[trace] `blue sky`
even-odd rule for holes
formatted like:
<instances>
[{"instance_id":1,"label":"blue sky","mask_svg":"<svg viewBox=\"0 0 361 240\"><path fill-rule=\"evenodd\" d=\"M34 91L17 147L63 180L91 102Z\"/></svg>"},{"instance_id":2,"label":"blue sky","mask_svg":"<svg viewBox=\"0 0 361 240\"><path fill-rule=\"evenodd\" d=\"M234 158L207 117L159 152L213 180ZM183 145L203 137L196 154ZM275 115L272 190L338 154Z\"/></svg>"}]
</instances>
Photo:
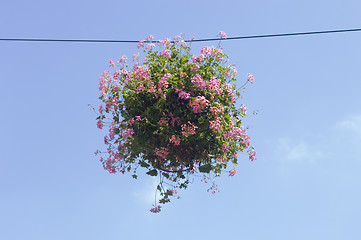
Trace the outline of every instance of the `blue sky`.
<instances>
[{"instance_id":1,"label":"blue sky","mask_svg":"<svg viewBox=\"0 0 361 240\"><path fill-rule=\"evenodd\" d=\"M111 175L105 171L93 153L97 149L104 147L103 140L104 132L97 129L94 113L88 109L88 104L98 105L98 75L108 68L108 59L137 53L136 44L0 42L1 109L0 206L0 239L164 239L211 239L230 238L254 240L263 239L291 240L295 239L361 239L361 234L358 228L361 216L361 147L361 94L360 49L361 33L351 33L230 41L222 42L223 50L237 66L239 85L243 84L248 73L255 74L255 83L247 88L242 99L249 111L258 110L258 115L249 115L243 123L250 126L249 133L258 154L258 161L250 163L246 155L240 154L236 177L231 178L225 175L217 180L221 192L214 195L207 193L208 186L196 179L189 189L181 192L181 198L165 206L160 214L149 213L153 198L155 180L145 174L135 181L130 175ZM341 29L361 27L360 1L157 1L18 1L0 2L0 38L59 38L140 40L151 34L160 39L184 33L188 37L213 38L221 30L232 36ZM218 44L211 42L194 44L195 48Z\"/></svg>"}]
</instances>

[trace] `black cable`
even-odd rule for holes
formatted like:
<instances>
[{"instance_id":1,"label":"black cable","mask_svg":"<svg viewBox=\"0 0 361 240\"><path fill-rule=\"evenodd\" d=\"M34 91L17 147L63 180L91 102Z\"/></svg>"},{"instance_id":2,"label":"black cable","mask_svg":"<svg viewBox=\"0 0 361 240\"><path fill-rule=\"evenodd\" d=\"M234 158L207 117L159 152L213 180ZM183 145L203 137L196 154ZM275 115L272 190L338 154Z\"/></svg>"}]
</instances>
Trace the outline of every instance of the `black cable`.
<instances>
[{"instance_id":1,"label":"black cable","mask_svg":"<svg viewBox=\"0 0 361 240\"><path fill-rule=\"evenodd\" d=\"M345 29L343 30L333 30L323 31L307 32L287 33L281 34L277 34L257 35L244 36L236 37L231 37L226 39L222 39L222 41L227 40L247 39L262 38L280 37L289 36L305 35L309 35L333 33L352 32L361 31L361 29ZM193 40L192 42L211 41L219 40L219 38L213 38L211 39L205 39Z\"/></svg>"},{"instance_id":2,"label":"black cable","mask_svg":"<svg viewBox=\"0 0 361 240\"><path fill-rule=\"evenodd\" d=\"M227 39L222 38L222 41L229 40L249 39L262 38L280 37L291 36L307 35L326 34L337 33L350 32L354 32L361 31L361 29L344 29L342 30L333 30L323 31L305 32L289 33L277 34L255 35L245 36L233 37L225 38ZM11 41L34 42L77 42L100 43L137 43L140 41L134 40L99 40L93 39L95 40L87 39L43 39L23 38L3 38L5 39L0 39L0 41ZM185 40L185 42L198 42L215 41L219 41L221 38L210 38L206 39L201 39ZM144 42L147 43L147 41Z\"/></svg>"},{"instance_id":3,"label":"black cable","mask_svg":"<svg viewBox=\"0 0 361 240\"><path fill-rule=\"evenodd\" d=\"M33 42L81 42L100 43L137 43L140 41L132 40L98 40L80 39L19 39L13 38L15 39L0 39L0 41L14 41Z\"/></svg>"}]
</instances>

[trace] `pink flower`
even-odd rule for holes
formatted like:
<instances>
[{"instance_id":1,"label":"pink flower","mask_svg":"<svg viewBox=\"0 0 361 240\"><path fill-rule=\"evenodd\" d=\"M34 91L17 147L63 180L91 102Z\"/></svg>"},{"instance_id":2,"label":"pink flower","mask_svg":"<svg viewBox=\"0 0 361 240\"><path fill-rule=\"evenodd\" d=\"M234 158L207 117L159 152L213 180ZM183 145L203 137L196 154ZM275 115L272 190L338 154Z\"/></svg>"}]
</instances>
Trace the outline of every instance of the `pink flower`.
<instances>
[{"instance_id":1,"label":"pink flower","mask_svg":"<svg viewBox=\"0 0 361 240\"><path fill-rule=\"evenodd\" d=\"M236 67L232 66L230 67L233 71L233 76L231 77L235 77L237 74L237 72Z\"/></svg>"},{"instance_id":2,"label":"pink flower","mask_svg":"<svg viewBox=\"0 0 361 240\"><path fill-rule=\"evenodd\" d=\"M204 96L197 96L194 100L189 102L189 105L192 106L193 110L194 113L198 113L202 112L202 110L200 110L208 106L209 102Z\"/></svg>"},{"instance_id":3,"label":"pink flower","mask_svg":"<svg viewBox=\"0 0 361 240\"><path fill-rule=\"evenodd\" d=\"M256 153L253 146L252 145L248 151L249 157L249 158L251 161L255 161L257 159L256 154Z\"/></svg>"},{"instance_id":4,"label":"pink flower","mask_svg":"<svg viewBox=\"0 0 361 240\"><path fill-rule=\"evenodd\" d=\"M133 135L131 134L135 134L134 133L133 129L126 129L123 133L123 139L126 139L127 137Z\"/></svg>"},{"instance_id":5,"label":"pink flower","mask_svg":"<svg viewBox=\"0 0 361 240\"><path fill-rule=\"evenodd\" d=\"M127 60L126 56L122 56L118 61L118 63L126 62L126 58Z\"/></svg>"},{"instance_id":6,"label":"pink flower","mask_svg":"<svg viewBox=\"0 0 361 240\"><path fill-rule=\"evenodd\" d=\"M179 117L172 117L171 124L174 128L175 123L177 122L179 126Z\"/></svg>"},{"instance_id":7,"label":"pink flower","mask_svg":"<svg viewBox=\"0 0 361 240\"><path fill-rule=\"evenodd\" d=\"M188 77L188 75L182 72L181 71L180 76L181 79L185 77Z\"/></svg>"},{"instance_id":8,"label":"pink flower","mask_svg":"<svg viewBox=\"0 0 361 240\"><path fill-rule=\"evenodd\" d=\"M150 41L154 38L153 35L149 35L146 39L147 42L152 42Z\"/></svg>"},{"instance_id":9,"label":"pink flower","mask_svg":"<svg viewBox=\"0 0 361 240\"><path fill-rule=\"evenodd\" d=\"M214 48L212 45L212 53L214 57L214 58L220 60L218 59L223 59L219 57L221 56L219 55L223 54L223 51L220 49Z\"/></svg>"},{"instance_id":10,"label":"pink flower","mask_svg":"<svg viewBox=\"0 0 361 240\"><path fill-rule=\"evenodd\" d=\"M171 51L167 49L168 50L165 50L159 54L163 57L170 58L171 58Z\"/></svg>"},{"instance_id":11,"label":"pink flower","mask_svg":"<svg viewBox=\"0 0 361 240\"><path fill-rule=\"evenodd\" d=\"M139 54L140 53L136 54L133 54L133 61L134 61L138 60Z\"/></svg>"},{"instance_id":12,"label":"pink flower","mask_svg":"<svg viewBox=\"0 0 361 240\"><path fill-rule=\"evenodd\" d=\"M218 107L220 108L214 107L210 107L210 112L211 110L212 115L216 116L223 113L224 109L224 107L222 106Z\"/></svg>"},{"instance_id":13,"label":"pink flower","mask_svg":"<svg viewBox=\"0 0 361 240\"><path fill-rule=\"evenodd\" d=\"M207 84L206 83L201 77L201 76L197 74L197 75L194 76L191 81L196 87L198 87L202 90L204 90L205 89Z\"/></svg>"},{"instance_id":14,"label":"pink flower","mask_svg":"<svg viewBox=\"0 0 361 240\"><path fill-rule=\"evenodd\" d=\"M218 94L220 94L224 91L222 90L224 89L220 88L221 80L214 77L212 77L208 85L208 90L214 92Z\"/></svg>"},{"instance_id":15,"label":"pink flower","mask_svg":"<svg viewBox=\"0 0 361 240\"><path fill-rule=\"evenodd\" d=\"M161 207L159 204L158 206L150 209L150 212L155 213L157 213L161 211Z\"/></svg>"},{"instance_id":16,"label":"pink flower","mask_svg":"<svg viewBox=\"0 0 361 240\"><path fill-rule=\"evenodd\" d=\"M200 66L198 65L192 65L191 68L192 71L197 72L200 68Z\"/></svg>"},{"instance_id":17,"label":"pink flower","mask_svg":"<svg viewBox=\"0 0 361 240\"><path fill-rule=\"evenodd\" d=\"M142 85L141 85L137 87L136 91L137 95L138 93L144 90L144 86Z\"/></svg>"},{"instance_id":18,"label":"pink flower","mask_svg":"<svg viewBox=\"0 0 361 240\"><path fill-rule=\"evenodd\" d=\"M219 119L221 118L217 117L216 118L214 121L210 121L210 127L208 127L214 131L212 132L217 132L217 130L223 131L222 130L222 128L221 123Z\"/></svg>"},{"instance_id":19,"label":"pink flower","mask_svg":"<svg viewBox=\"0 0 361 240\"><path fill-rule=\"evenodd\" d=\"M101 104L98 110L101 115L103 113L103 109Z\"/></svg>"},{"instance_id":20,"label":"pink flower","mask_svg":"<svg viewBox=\"0 0 361 240\"><path fill-rule=\"evenodd\" d=\"M227 146L225 145L227 144L223 144L222 147L222 151L224 152L228 151L229 147Z\"/></svg>"},{"instance_id":21,"label":"pink flower","mask_svg":"<svg viewBox=\"0 0 361 240\"><path fill-rule=\"evenodd\" d=\"M254 81L254 76L252 74L248 73L248 81L250 81L253 85Z\"/></svg>"},{"instance_id":22,"label":"pink flower","mask_svg":"<svg viewBox=\"0 0 361 240\"><path fill-rule=\"evenodd\" d=\"M136 120L135 118L136 121L141 121L141 117L139 116L135 116Z\"/></svg>"},{"instance_id":23,"label":"pink flower","mask_svg":"<svg viewBox=\"0 0 361 240\"><path fill-rule=\"evenodd\" d=\"M186 137L190 136L188 135L192 135L196 134L196 131L195 131L198 127L193 124L189 121L188 122L188 126L187 124L183 124L181 127L182 129L182 135Z\"/></svg>"},{"instance_id":24,"label":"pink flower","mask_svg":"<svg viewBox=\"0 0 361 240\"><path fill-rule=\"evenodd\" d=\"M151 43L149 44L147 44L146 49L149 49L155 46L155 44Z\"/></svg>"},{"instance_id":25,"label":"pink flower","mask_svg":"<svg viewBox=\"0 0 361 240\"><path fill-rule=\"evenodd\" d=\"M180 99L184 99L185 100L190 98L190 93L188 93L182 90L180 90L178 94L178 98Z\"/></svg>"},{"instance_id":26,"label":"pink flower","mask_svg":"<svg viewBox=\"0 0 361 240\"><path fill-rule=\"evenodd\" d=\"M225 32L221 31L220 30L218 36L220 36L222 38L227 39L227 34Z\"/></svg>"},{"instance_id":27,"label":"pink flower","mask_svg":"<svg viewBox=\"0 0 361 240\"><path fill-rule=\"evenodd\" d=\"M115 67L115 65L112 59L109 59L109 62L111 67Z\"/></svg>"},{"instance_id":28,"label":"pink flower","mask_svg":"<svg viewBox=\"0 0 361 240\"><path fill-rule=\"evenodd\" d=\"M171 39L167 38L163 41L160 41L165 47L169 47L171 44Z\"/></svg>"},{"instance_id":29,"label":"pink flower","mask_svg":"<svg viewBox=\"0 0 361 240\"><path fill-rule=\"evenodd\" d=\"M167 123L169 119L165 117L162 117L159 121L159 125L162 125Z\"/></svg>"},{"instance_id":30,"label":"pink flower","mask_svg":"<svg viewBox=\"0 0 361 240\"><path fill-rule=\"evenodd\" d=\"M198 63L196 62L200 63L208 57L204 54L202 54L198 56L194 56L191 58L193 63Z\"/></svg>"},{"instance_id":31,"label":"pink flower","mask_svg":"<svg viewBox=\"0 0 361 240\"><path fill-rule=\"evenodd\" d=\"M128 122L131 127L134 123L135 121L133 117L132 120L131 118Z\"/></svg>"},{"instance_id":32,"label":"pink flower","mask_svg":"<svg viewBox=\"0 0 361 240\"><path fill-rule=\"evenodd\" d=\"M117 106L118 98L116 95L115 97L110 100L112 100L112 104L115 108Z\"/></svg>"},{"instance_id":33,"label":"pink flower","mask_svg":"<svg viewBox=\"0 0 361 240\"><path fill-rule=\"evenodd\" d=\"M180 145L180 138L175 136L176 135L172 135L171 139L170 137L169 140L171 143L174 143L174 145Z\"/></svg>"},{"instance_id":34,"label":"pink flower","mask_svg":"<svg viewBox=\"0 0 361 240\"><path fill-rule=\"evenodd\" d=\"M236 173L236 169L234 167L234 169L230 171L229 176L234 176Z\"/></svg>"},{"instance_id":35,"label":"pink flower","mask_svg":"<svg viewBox=\"0 0 361 240\"><path fill-rule=\"evenodd\" d=\"M138 49L143 46L144 40L140 40L142 41L139 41L138 46L137 44Z\"/></svg>"},{"instance_id":36,"label":"pink flower","mask_svg":"<svg viewBox=\"0 0 361 240\"><path fill-rule=\"evenodd\" d=\"M119 89L120 85L121 84L117 84L113 87L113 91L117 91Z\"/></svg>"},{"instance_id":37,"label":"pink flower","mask_svg":"<svg viewBox=\"0 0 361 240\"><path fill-rule=\"evenodd\" d=\"M243 104L242 103L239 109L245 116L247 113L247 109L245 105Z\"/></svg>"},{"instance_id":38,"label":"pink flower","mask_svg":"<svg viewBox=\"0 0 361 240\"><path fill-rule=\"evenodd\" d=\"M112 127L109 131L109 139L112 140L114 139L115 133L113 128Z\"/></svg>"},{"instance_id":39,"label":"pink flower","mask_svg":"<svg viewBox=\"0 0 361 240\"><path fill-rule=\"evenodd\" d=\"M158 156L164 158L166 158L169 153L169 152L168 148L162 147L161 149L157 148L155 148L154 153Z\"/></svg>"},{"instance_id":40,"label":"pink flower","mask_svg":"<svg viewBox=\"0 0 361 240\"><path fill-rule=\"evenodd\" d=\"M168 84L167 79L171 77L172 77L172 75L168 73L169 74L165 74L159 82L158 85L159 88L163 88L163 87L167 88L168 86Z\"/></svg>"},{"instance_id":41,"label":"pink flower","mask_svg":"<svg viewBox=\"0 0 361 240\"><path fill-rule=\"evenodd\" d=\"M103 125L100 119L99 121L98 119L97 126L100 130L101 129L103 128Z\"/></svg>"},{"instance_id":42,"label":"pink flower","mask_svg":"<svg viewBox=\"0 0 361 240\"><path fill-rule=\"evenodd\" d=\"M201 53L207 55L211 55L212 51L212 49L210 47L206 46L201 49Z\"/></svg>"}]
</instances>

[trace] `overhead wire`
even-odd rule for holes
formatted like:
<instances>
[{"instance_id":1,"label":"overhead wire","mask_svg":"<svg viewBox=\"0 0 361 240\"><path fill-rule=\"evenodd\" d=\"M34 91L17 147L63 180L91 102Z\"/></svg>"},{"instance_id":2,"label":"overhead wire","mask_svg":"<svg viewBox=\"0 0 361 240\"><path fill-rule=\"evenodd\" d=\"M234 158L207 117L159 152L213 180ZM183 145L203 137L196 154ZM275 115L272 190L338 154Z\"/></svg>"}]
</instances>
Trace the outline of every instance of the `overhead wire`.
<instances>
[{"instance_id":1,"label":"overhead wire","mask_svg":"<svg viewBox=\"0 0 361 240\"><path fill-rule=\"evenodd\" d=\"M242 36L234 37L222 38L222 41L237 40L246 39L269 38L281 37L294 36L308 35L329 34L338 33L353 32L357 32L361 31L361 28L354 29L348 29L334 30L316 31L306 32L284 33L276 34L254 35ZM1 38L0 41L9 41L32 42L67 42L90 43L138 43L140 40L115 40L93 39L53 39L31 38ZM219 41L221 38L205 38L203 39L197 39L183 40L186 42L198 42ZM148 43L152 41L144 41L144 43Z\"/></svg>"}]
</instances>

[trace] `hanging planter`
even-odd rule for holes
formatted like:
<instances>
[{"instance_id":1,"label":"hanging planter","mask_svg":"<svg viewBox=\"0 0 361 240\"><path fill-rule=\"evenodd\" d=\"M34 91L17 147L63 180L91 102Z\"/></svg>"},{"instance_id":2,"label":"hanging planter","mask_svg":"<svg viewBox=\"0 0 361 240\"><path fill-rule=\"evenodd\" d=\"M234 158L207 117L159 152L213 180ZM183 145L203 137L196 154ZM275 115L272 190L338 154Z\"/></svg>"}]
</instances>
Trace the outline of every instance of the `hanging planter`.
<instances>
[{"instance_id":1,"label":"hanging planter","mask_svg":"<svg viewBox=\"0 0 361 240\"><path fill-rule=\"evenodd\" d=\"M236 70L234 66L226 65L228 56L223 53L221 49L212 47L203 47L198 55L192 55L190 46L179 36L162 41L152 42L152 35L144 41L139 42L138 48L143 48L146 57L142 63L137 60L137 54L133 58L134 64L130 70L125 56L115 63L110 59L110 64L114 71L105 71L100 78L100 99L105 104L100 106L97 126L101 129L105 127L109 128L109 133L105 136L104 141L107 146L107 152L96 151L102 155L100 159L105 169L111 173L122 172L131 172L136 179L138 167L147 169L147 174L151 176L159 176L160 182L157 188L161 195L160 203L170 202L169 196L177 195L177 189L186 188L191 175L203 175L211 179L215 176L219 176L224 172L228 172L231 177L235 174L235 169L229 171L229 164L237 165L237 152L242 151L248 151L250 160L255 160L255 153L246 131L241 124L241 120L246 114L246 109L244 105L236 109L236 100L240 95L235 86L230 83L235 81ZM160 206L156 203L150 211L155 212L160 212ZM227 37L224 33L220 31L220 39ZM253 82L253 76L249 75L248 81ZM210 189L215 192L215 184Z\"/></svg>"}]
</instances>

